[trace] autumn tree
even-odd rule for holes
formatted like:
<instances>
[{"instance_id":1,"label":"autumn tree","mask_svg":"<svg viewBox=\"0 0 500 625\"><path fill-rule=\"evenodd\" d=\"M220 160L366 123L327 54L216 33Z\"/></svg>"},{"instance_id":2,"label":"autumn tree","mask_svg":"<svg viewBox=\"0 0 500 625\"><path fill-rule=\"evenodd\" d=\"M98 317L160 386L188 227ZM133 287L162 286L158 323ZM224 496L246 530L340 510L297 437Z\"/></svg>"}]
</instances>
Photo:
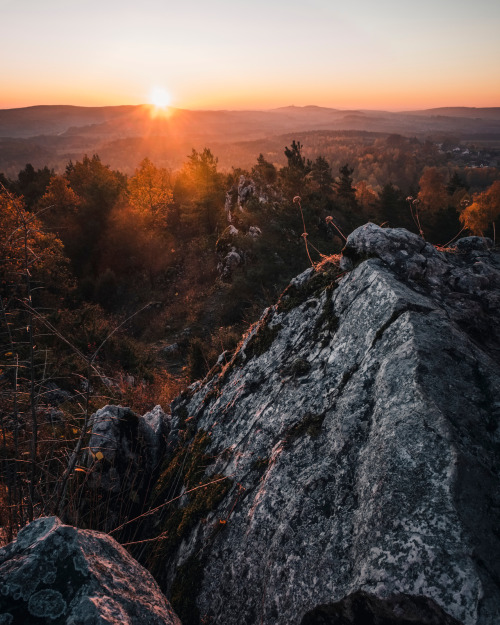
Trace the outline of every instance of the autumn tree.
<instances>
[{"instance_id":1,"label":"autumn tree","mask_svg":"<svg viewBox=\"0 0 500 625\"><path fill-rule=\"evenodd\" d=\"M76 228L76 218L81 202L81 200L69 185L69 181L64 177L59 175L52 178L47 188L45 193L38 203L38 214L48 230L56 234L63 243L68 254L70 254L72 244L78 237L78 232Z\"/></svg>"},{"instance_id":2,"label":"autumn tree","mask_svg":"<svg viewBox=\"0 0 500 625\"><path fill-rule=\"evenodd\" d=\"M420 203L420 210L422 214L427 216L428 219L447 206L448 199L444 176L436 167L430 167L425 169L419 181L420 190L418 194L418 199Z\"/></svg>"},{"instance_id":3,"label":"autumn tree","mask_svg":"<svg viewBox=\"0 0 500 625\"><path fill-rule=\"evenodd\" d=\"M421 226L427 238L432 241L441 243L455 235L459 229L458 213L452 205L447 190L443 173L435 167L430 167L425 169L419 181L420 190L417 197L418 203L416 207Z\"/></svg>"},{"instance_id":4,"label":"autumn tree","mask_svg":"<svg viewBox=\"0 0 500 625\"><path fill-rule=\"evenodd\" d=\"M474 234L483 236L490 228L495 239L496 222L500 217L500 181L496 180L487 191L474 195L472 203L464 209L460 216L460 220L464 226L470 230Z\"/></svg>"},{"instance_id":5,"label":"autumn tree","mask_svg":"<svg viewBox=\"0 0 500 625\"><path fill-rule=\"evenodd\" d=\"M36 287L31 301L39 305L48 305L54 293L58 294L68 286L69 275L67 260L64 255L62 243L54 234L46 232L40 218L27 210L22 198L16 197L0 186L0 229L5 235L0 248L0 278L4 296L10 296L24 290L27 275Z\"/></svg>"},{"instance_id":6,"label":"autumn tree","mask_svg":"<svg viewBox=\"0 0 500 625\"><path fill-rule=\"evenodd\" d=\"M173 198L170 172L166 169L157 167L146 157L136 169L134 175L128 180L128 190L130 206L146 217L146 221L154 227L166 225L167 214Z\"/></svg>"},{"instance_id":7,"label":"autumn tree","mask_svg":"<svg viewBox=\"0 0 500 625\"><path fill-rule=\"evenodd\" d=\"M0 186L0 229L5 235L0 248L0 306L2 331L0 335L0 369L3 374L0 383L0 415L10 414L11 427L7 429L2 417L3 447L2 451L4 484L7 488L10 516L9 521L10 527L19 526L43 512L42 501L38 487L43 482L42 471L48 467L39 462L39 406L47 379L50 360L48 353L46 327L41 321L53 308L60 305L64 292L71 290L71 281L60 241L52 234L46 233L37 215L27 210L22 200ZM21 435L24 442L24 452L20 453ZM7 437L12 447L7 450Z\"/></svg>"},{"instance_id":8,"label":"autumn tree","mask_svg":"<svg viewBox=\"0 0 500 625\"><path fill-rule=\"evenodd\" d=\"M368 185L366 181L362 180L355 186L356 200L362 212L365 219L372 220L375 216L375 211L378 199L377 195L372 188Z\"/></svg>"}]
</instances>

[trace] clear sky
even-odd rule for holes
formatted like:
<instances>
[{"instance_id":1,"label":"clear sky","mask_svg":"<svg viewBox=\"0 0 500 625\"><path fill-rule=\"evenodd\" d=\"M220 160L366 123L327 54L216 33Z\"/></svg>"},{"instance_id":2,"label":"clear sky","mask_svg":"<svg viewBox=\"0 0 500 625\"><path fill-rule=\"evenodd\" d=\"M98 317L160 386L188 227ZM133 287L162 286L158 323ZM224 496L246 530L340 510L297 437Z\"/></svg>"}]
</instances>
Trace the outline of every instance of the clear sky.
<instances>
[{"instance_id":1,"label":"clear sky","mask_svg":"<svg viewBox=\"0 0 500 625\"><path fill-rule=\"evenodd\" d=\"M185 108L270 108L278 106L312 104L342 108L383 108L395 110L441 106L500 106L500 0L283 0L12 0L0 0L0 109L43 104L107 105L147 103L155 85L168 89L174 106Z\"/></svg>"}]
</instances>

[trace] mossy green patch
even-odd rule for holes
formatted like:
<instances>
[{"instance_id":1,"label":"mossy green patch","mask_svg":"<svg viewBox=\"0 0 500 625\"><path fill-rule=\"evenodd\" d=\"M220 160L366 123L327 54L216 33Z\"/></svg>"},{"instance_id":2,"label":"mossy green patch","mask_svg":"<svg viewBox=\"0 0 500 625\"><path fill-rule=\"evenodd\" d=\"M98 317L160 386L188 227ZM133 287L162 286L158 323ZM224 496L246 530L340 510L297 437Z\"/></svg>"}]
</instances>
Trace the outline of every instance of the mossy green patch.
<instances>
[{"instance_id":1,"label":"mossy green patch","mask_svg":"<svg viewBox=\"0 0 500 625\"><path fill-rule=\"evenodd\" d=\"M182 510L182 517L177 528L177 535L181 537L185 536L196 524L208 515L225 496L232 484L232 481L219 474L215 474L208 480L204 480L200 485L204 483L207 484L189 495L189 502ZM209 483L217 480L223 480L216 483Z\"/></svg>"},{"instance_id":2,"label":"mossy green patch","mask_svg":"<svg viewBox=\"0 0 500 625\"><path fill-rule=\"evenodd\" d=\"M164 537L160 546L151 557L151 567L161 579L161 562L176 550L181 542L198 523L203 521L210 512L214 510L230 489L233 481L220 474L205 475L205 470L214 462L215 456L206 453L211 437L204 431L200 429L190 443L181 443L173 457L165 466L155 486L152 497L152 508L170 499L179 498L169 506L162 509L161 518L161 532Z\"/></svg>"},{"instance_id":3,"label":"mossy green patch","mask_svg":"<svg viewBox=\"0 0 500 625\"><path fill-rule=\"evenodd\" d=\"M168 461L162 471L156 483L152 493L153 499L153 504L157 504L157 500L164 497L172 488L175 477L175 482L179 482L181 478L187 490L193 485L197 477L202 475L210 457L204 453L210 441L208 434L200 429L192 441L189 445L180 445L177 450L173 458Z\"/></svg>"}]
</instances>

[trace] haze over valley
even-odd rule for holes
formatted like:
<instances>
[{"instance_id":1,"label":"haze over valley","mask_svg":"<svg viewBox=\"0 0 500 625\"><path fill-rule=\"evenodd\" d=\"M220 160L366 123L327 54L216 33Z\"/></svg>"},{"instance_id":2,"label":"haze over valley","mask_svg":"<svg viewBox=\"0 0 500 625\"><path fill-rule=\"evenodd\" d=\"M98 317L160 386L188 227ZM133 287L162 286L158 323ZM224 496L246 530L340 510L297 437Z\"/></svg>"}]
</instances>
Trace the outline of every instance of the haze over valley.
<instances>
[{"instance_id":1,"label":"haze over valley","mask_svg":"<svg viewBox=\"0 0 500 625\"><path fill-rule=\"evenodd\" d=\"M147 156L159 165L178 169L192 148L199 149L209 146L218 157L220 166L227 170L233 167L249 168L259 153L278 165L285 164L283 148L293 137L303 141L306 151L316 149L319 136L336 138L346 131L373 133L373 139L394 134L441 142L495 149L500 147L500 108L480 108L454 107L405 112L394 112L371 110L345 110L313 106L296 107L291 106L265 111L200 111L170 108L159 110L151 105L109 107L43 106L0 110L0 171L13 176L28 162L37 167L47 166L61 172L69 160L78 160L85 154L99 154L106 163L127 173L132 173L139 162Z\"/></svg>"}]
</instances>

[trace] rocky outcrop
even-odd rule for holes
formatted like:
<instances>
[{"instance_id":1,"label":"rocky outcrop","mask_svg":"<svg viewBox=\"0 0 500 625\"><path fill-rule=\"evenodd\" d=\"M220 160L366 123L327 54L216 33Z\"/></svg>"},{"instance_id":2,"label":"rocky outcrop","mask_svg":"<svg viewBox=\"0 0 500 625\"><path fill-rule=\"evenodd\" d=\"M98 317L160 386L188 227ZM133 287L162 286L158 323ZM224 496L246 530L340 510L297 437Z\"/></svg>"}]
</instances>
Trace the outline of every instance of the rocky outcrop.
<instances>
[{"instance_id":1,"label":"rocky outcrop","mask_svg":"<svg viewBox=\"0 0 500 625\"><path fill-rule=\"evenodd\" d=\"M99 453L111 466L115 466L119 462L123 462L127 465L142 463L144 472L150 472L155 468L164 449L165 441L170 429L170 420L159 405L155 406L151 411L143 415L137 415L127 407L112 405L107 405L92 415L90 423L91 433L88 448L88 462L92 462Z\"/></svg>"},{"instance_id":2,"label":"rocky outcrop","mask_svg":"<svg viewBox=\"0 0 500 625\"><path fill-rule=\"evenodd\" d=\"M234 214L240 212L244 212L247 204L250 199L255 199L260 205L269 202L270 198L268 193L257 185L254 180L243 175L238 178L238 183L233 185L230 190L226 193L225 210L228 223L232 223Z\"/></svg>"},{"instance_id":3,"label":"rocky outcrop","mask_svg":"<svg viewBox=\"0 0 500 625\"><path fill-rule=\"evenodd\" d=\"M500 261L482 241L460 241L454 249L440 251L405 230L382 229L370 224L350 234L340 268L335 263L307 271L292 282L277 305L267 310L246 337L228 365L221 364L203 384L196 384L173 403L170 443L179 447L170 467L166 458L163 477L175 474L181 498L157 519L159 528L179 523L158 576L172 595L195 596L196 610L178 611L185 625L196 622L246 625L403 623L489 625L500 623L500 462L500 365ZM203 454L195 472L193 456L203 440ZM196 581L187 582L187 570L196 571ZM199 483L203 491L185 492ZM210 501L211 488L220 490Z\"/></svg>"},{"instance_id":4,"label":"rocky outcrop","mask_svg":"<svg viewBox=\"0 0 500 625\"><path fill-rule=\"evenodd\" d=\"M170 417L165 414L159 405L149 412L141 416L134 413L130 408L113 405L107 405L92 415L90 423L90 438L84 461L87 471L85 496L81 500L79 512L80 519L85 519L87 514L93 517L92 524L107 531L122 523L126 516L134 516L139 514L151 488L163 454L170 429Z\"/></svg>"},{"instance_id":5,"label":"rocky outcrop","mask_svg":"<svg viewBox=\"0 0 500 625\"><path fill-rule=\"evenodd\" d=\"M35 521L20 531L16 540L0 550L0 624L7 625L51 624L58 625L180 625L180 622L151 575L144 569L114 540L104 534L63 525L56 517L45 517Z\"/></svg>"},{"instance_id":6,"label":"rocky outcrop","mask_svg":"<svg viewBox=\"0 0 500 625\"><path fill-rule=\"evenodd\" d=\"M217 269L220 277L223 282L231 282L234 270L239 266L245 263L246 257L246 252L242 249L240 244L242 237L239 232L234 226L230 225L223 232L216 243L216 252L218 259Z\"/></svg>"}]
</instances>

